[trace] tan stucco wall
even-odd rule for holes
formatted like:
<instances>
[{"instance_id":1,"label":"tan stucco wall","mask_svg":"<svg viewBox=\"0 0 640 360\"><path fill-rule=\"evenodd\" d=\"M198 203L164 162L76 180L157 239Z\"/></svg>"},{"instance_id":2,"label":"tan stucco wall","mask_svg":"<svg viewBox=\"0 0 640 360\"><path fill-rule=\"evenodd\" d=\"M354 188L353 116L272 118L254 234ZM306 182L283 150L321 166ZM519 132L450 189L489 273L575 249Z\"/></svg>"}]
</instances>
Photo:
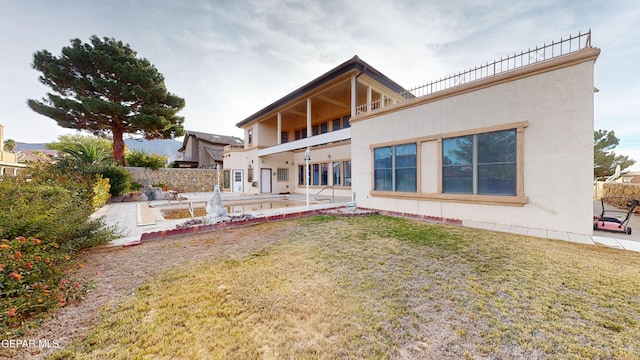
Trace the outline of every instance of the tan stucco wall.
<instances>
[{"instance_id":1,"label":"tan stucco wall","mask_svg":"<svg viewBox=\"0 0 640 360\"><path fill-rule=\"evenodd\" d=\"M298 186L298 165L305 164L304 157L304 149L293 152L285 152L258 158L258 149L250 149L245 151L234 151L226 153L224 159L224 170L243 170L245 180L244 193L260 193L261 188L252 188L246 177L249 164L254 168L254 180L260 182L261 169L270 167L272 179L272 194L285 193L297 193L301 194L306 193L306 186ZM321 146L313 149L311 163L342 161L350 159L350 144L344 144L342 145L333 145ZM289 178L287 182L277 180L277 168L288 168ZM335 187L335 196L351 196L351 189L346 187ZM314 195L323 187L321 186L310 186L310 194ZM328 176L331 178L333 175L331 165ZM331 194L331 191L325 191L321 195Z\"/></svg>"},{"instance_id":2,"label":"tan stucco wall","mask_svg":"<svg viewBox=\"0 0 640 360\"><path fill-rule=\"evenodd\" d=\"M362 120L355 118L352 127L353 190L357 195L358 206L455 219L486 222L583 234L592 234L593 189L592 174L593 152L593 118L594 96L593 69L595 59L585 61L532 74L519 73L518 78L510 80L503 76L498 84L485 81L486 86L464 93L458 93L429 102L423 99L417 105L378 115L369 114ZM529 200L524 206L493 205L463 202L378 197L372 194L372 155L369 145L503 125L527 121L529 125L524 128L524 194ZM439 141L422 142L420 165L422 193L435 192L440 181L438 159Z\"/></svg>"}]
</instances>

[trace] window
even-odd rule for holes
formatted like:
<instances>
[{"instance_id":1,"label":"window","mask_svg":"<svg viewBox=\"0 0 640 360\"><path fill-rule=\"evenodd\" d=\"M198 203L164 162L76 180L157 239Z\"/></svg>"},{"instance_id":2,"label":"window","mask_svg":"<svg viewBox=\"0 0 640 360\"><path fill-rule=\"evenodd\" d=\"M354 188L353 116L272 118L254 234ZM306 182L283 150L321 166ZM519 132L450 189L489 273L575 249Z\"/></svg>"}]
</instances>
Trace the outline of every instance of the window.
<instances>
[{"instance_id":1,"label":"window","mask_svg":"<svg viewBox=\"0 0 640 360\"><path fill-rule=\"evenodd\" d=\"M344 183L343 181L345 187L346 186L350 187L351 185L351 162L350 160L348 161L344 161L343 163Z\"/></svg>"},{"instance_id":2,"label":"window","mask_svg":"<svg viewBox=\"0 0 640 360\"><path fill-rule=\"evenodd\" d=\"M328 185L328 163L321 163L320 166L321 176L320 181L320 185L324 185L322 186Z\"/></svg>"},{"instance_id":3,"label":"window","mask_svg":"<svg viewBox=\"0 0 640 360\"><path fill-rule=\"evenodd\" d=\"M516 129L485 133L446 139L442 143L443 164L442 189L443 193L454 193L488 195L516 195L517 177L517 166Z\"/></svg>"},{"instance_id":4,"label":"window","mask_svg":"<svg viewBox=\"0 0 640 360\"><path fill-rule=\"evenodd\" d=\"M223 188L225 189L229 189L230 187L230 170L224 170L223 173Z\"/></svg>"},{"instance_id":5,"label":"window","mask_svg":"<svg viewBox=\"0 0 640 360\"><path fill-rule=\"evenodd\" d=\"M253 135L253 130L251 129L249 129L247 133L248 134L247 138L248 136L248 144L252 144L253 138L252 139Z\"/></svg>"},{"instance_id":6,"label":"window","mask_svg":"<svg viewBox=\"0 0 640 360\"><path fill-rule=\"evenodd\" d=\"M298 130L295 131L295 140L299 140L307 137L307 130L305 127L304 129Z\"/></svg>"},{"instance_id":7,"label":"window","mask_svg":"<svg viewBox=\"0 0 640 360\"><path fill-rule=\"evenodd\" d=\"M341 119L339 118L337 118L332 121L332 131L335 131L340 129L341 127Z\"/></svg>"},{"instance_id":8,"label":"window","mask_svg":"<svg viewBox=\"0 0 640 360\"><path fill-rule=\"evenodd\" d=\"M324 122L320 124L320 133L323 134L328 132L328 122Z\"/></svg>"},{"instance_id":9,"label":"window","mask_svg":"<svg viewBox=\"0 0 640 360\"><path fill-rule=\"evenodd\" d=\"M286 168L278 168L277 171L277 181L288 181L288 169Z\"/></svg>"},{"instance_id":10,"label":"window","mask_svg":"<svg viewBox=\"0 0 640 360\"><path fill-rule=\"evenodd\" d=\"M311 184L314 185L319 185L320 172L319 165L320 164L312 164L312 180Z\"/></svg>"},{"instance_id":11,"label":"window","mask_svg":"<svg viewBox=\"0 0 640 360\"><path fill-rule=\"evenodd\" d=\"M383 147L374 149L374 190L381 191L417 192L417 145L413 143L407 144Z\"/></svg>"},{"instance_id":12,"label":"window","mask_svg":"<svg viewBox=\"0 0 640 360\"><path fill-rule=\"evenodd\" d=\"M319 126L317 125L313 125L312 128L312 132L313 136L318 135L319 133Z\"/></svg>"},{"instance_id":13,"label":"window","mask_svg":"<svg viewBox=\"0 0 640 360\"><path fill-rule=\"evenodd\" d=\"M249 167L247 171L247 181L249 182L253 182L253 168Z\"/></svg>"},{"instance_id":14,"label":"window","mask_svg":"<svg viewBox=\"0 0 640 360\"><path fill-rule=\"evenodd\" d=\"M288 142L288 132L283 132L285 131L281 132L281 143L283 144Z\"/></svg>"},{"instance_id":15,"label":"window","mask_svg":"<svg viewBox=\"0 0 640 360\"><path fill-rule=\"evenodd\" d=\"M299 165L298 168L298 185L306 185L305 178L305 165Z\"/></svg>"},{"instance_id":16,"label":"window","mask_svg":"<svg viewBox=\"0 0 640 360\"><path fill-rule=\"evenodd\" d=\"M349 128L350 127L350 123L349 121L351 116L349 115L343 117L343 126L341 127L345 128Z\"/></svg>"},{"instance_id":17,"label":"window","mask_svg":"<svg viewBox=\"0 0 640 360\"><path fill-rule=\"evenodd\" d=\"M333 183L331 183L335 186L340 186L341 184L341 169L342 163L340 162L333 162Z\"/></svg>"}]
</instances>

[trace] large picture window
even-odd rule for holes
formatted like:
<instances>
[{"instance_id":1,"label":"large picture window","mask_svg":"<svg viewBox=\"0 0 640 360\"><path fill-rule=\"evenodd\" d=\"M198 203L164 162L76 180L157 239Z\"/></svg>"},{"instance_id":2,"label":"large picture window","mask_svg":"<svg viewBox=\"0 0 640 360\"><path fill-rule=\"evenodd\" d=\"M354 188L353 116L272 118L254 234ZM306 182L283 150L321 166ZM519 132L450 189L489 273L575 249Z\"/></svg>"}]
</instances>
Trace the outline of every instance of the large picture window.
<instances>
[{"instance_id":1,"label":"large picture window","mask_svg":"<svg viewBox=\"0 0 640 360\"><path fill-rule=\"evenodd\" d=\"M442 189L443 193L451 193L489 195L516 195L517 179L517 162L516 129L505 130L446 139L442 140Z\"/></svg>"},{"instance_id":2,"label":"large picture window","mask_svg":"<svg viewBox=\"0 0 640 360\"><path fill-rule=\"evenodd\" d=\"M414 143L376 148L374 150L374 190L381 191L417 192L417 145Z\"/></svg>"}]
</instances>

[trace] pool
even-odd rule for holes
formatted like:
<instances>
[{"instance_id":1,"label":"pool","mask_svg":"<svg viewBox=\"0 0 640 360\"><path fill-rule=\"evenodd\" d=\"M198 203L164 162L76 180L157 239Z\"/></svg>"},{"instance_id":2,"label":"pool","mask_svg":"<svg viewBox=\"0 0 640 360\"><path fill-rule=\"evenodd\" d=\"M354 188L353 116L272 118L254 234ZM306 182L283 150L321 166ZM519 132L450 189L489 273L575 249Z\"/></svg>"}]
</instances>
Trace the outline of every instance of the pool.
<instances>
[{"instance_id":1,"label":"pool","mask_svg":"<svg viewBox=\"0 0 640 360\"><path fill-rule=\"evenodd\" d=\"M271 198L267 199L262 199L235 201L222 201L229 215L237 214L241 214L274 209L292 207L300 207L306 205L306 201L298 200L287 198ZM161 209L162 216L166 219L174 219L191 218L188 208L188 203L189 202L178 205L167 206ZM194 217L201 217L206 215L205 204L204 202L193 203L194 209Z\"/></svg>"}]
</instances>

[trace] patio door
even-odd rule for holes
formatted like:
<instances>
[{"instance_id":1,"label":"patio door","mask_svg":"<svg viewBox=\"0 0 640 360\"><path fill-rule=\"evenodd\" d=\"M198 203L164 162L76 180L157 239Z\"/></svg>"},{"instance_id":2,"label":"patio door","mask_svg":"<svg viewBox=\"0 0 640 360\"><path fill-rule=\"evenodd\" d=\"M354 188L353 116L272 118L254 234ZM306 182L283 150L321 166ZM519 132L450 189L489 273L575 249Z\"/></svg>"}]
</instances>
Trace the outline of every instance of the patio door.
<instances>
[{"instance_id":1,"label":"patio door","mask_svg":"<svg viewBox=\"0 0 640 360\"><path fill-rule=\"evenodd\" d=\"M262 168L261 171L261 193L270 193L272 192L271 183L271 168Z\"/></svg>"},{"instance_id":2,"label":"patio door","mask_svg":"<svg viewBox=\"0 0 640 360\"><path fill-rule=\"evenodd\" d=\"M243 192L243 171L241 170L233 170L232 172L233 186L232 191L235 192Z\"/></svg>"}]
</instances>

